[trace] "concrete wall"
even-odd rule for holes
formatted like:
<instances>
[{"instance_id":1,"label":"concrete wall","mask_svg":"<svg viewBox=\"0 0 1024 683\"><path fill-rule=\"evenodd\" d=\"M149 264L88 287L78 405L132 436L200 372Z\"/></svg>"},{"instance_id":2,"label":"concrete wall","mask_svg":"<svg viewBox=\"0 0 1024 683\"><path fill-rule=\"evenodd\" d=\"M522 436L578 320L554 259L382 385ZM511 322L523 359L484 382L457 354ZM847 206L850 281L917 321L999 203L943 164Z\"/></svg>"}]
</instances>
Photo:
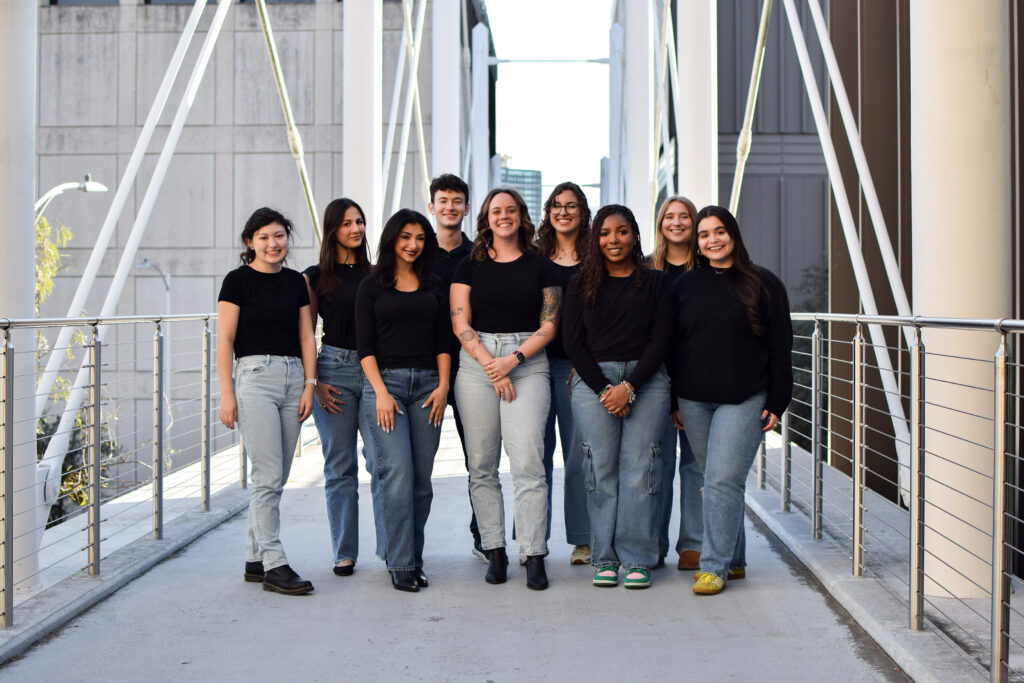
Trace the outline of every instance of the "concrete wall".
<instances>
[{"instance_id":1,"label":"concrete wall","mask_svg":"<svg viewBox=\"0 0 1024 683\"><path fill-rule=\"evenodd\" d=\"M172 312L193 313L214 310L222 276L238 264L238 236L248 215L262 204L278 208L294 221L297 231L288 265L300 270L315 262L314 237L294 162L289 151L284 120L255 6L248 2L231 7L135 261L145 258L172 275ZM37 160L36 181L38 194L59 183L79 179L87 172L111 188L107 194L64 193L48 207L47 218L68 225L75 235L64 254L66 267L40 314L63 317L192 5L147 5L125 0L119 5L53 6L42 0L39 7ZM272 3L268 7L294 112L302 138L319 211L332 199L346 194L342 168L342 1L318 0L314 2ZM211 1L195 36L108 252L85 312L98 313L178 103L216 7ZM121 416L138 415L138 424L120 430L141 440L149 439L152 329L120 330L109 338L117 354L115 371L133 376L111 377L111 396L147 396L121 403ZM136 268L119 302L117 314L164 312L164 286L154 270ZM402 29L401 3L384 0L383 83L385 118L389 110ZM431 138L431 14L428 10L418 73L427 144ZM418 144L412 131L402 204L424 211ZM196 362L200 340L194 334L177 341L171 328L175 370ZM173 397L181 401L196 396L198 375L174 376ZM193 433L186 441L195 440L196 417L182 416L175 429ZM389 207L392 187L385 193Z\"/></svg>"}]
</instances>

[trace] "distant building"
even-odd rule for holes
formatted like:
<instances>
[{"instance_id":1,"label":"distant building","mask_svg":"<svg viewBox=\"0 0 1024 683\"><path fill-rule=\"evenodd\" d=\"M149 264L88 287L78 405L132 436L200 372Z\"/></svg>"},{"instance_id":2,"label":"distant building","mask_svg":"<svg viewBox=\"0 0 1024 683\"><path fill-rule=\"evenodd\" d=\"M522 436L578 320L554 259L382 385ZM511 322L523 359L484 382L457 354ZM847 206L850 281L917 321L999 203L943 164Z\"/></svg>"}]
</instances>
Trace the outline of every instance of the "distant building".
<instances>
[{"instance_id":1,"label":"distant building","mask_svg":"<svg viewBox=\"0 0 1024 683\"><path fill-rule=\"evenodd\" d=\"M541 171L537 170L513 169L502 166L501 171L501 184L513 187L520 191L529 209L532 222L537 225L541 219L543 202Z\"/></svg>"}]
</instances>

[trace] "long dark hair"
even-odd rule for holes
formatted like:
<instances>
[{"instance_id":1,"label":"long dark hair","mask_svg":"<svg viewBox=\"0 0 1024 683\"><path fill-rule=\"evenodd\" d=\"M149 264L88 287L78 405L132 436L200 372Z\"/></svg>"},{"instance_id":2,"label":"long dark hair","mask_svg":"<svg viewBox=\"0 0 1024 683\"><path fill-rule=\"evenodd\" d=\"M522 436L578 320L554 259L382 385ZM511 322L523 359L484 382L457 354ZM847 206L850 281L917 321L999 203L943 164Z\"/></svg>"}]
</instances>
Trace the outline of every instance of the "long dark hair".
<instances>
[{"instance_id":1,"label":"long dark hair","mask_svg":"<svg viewBox=\"0 0 1024 683\"><path fill-rule=\"evenodd\" d=\"M393 288L396 282L396 263L395 246L399 236L406 225L413 224L418 225L423 229L425 238L423 251L412 264L413 271L419 282L419 289L426 289L430 276L434 258L438 248L437 239L428 219L422 214L412 209L399 209L385 224L380 239L376 264L371 271L371 275L384 287Z\"/></svg>"},{"instance_id":2,"label":"long dark hair","mask_svg":"<svg viewBox=\"0 0 1024 683\"><path fill-rule=\"evenodd\" d=\"M293 231L292 223L279 211L266 207L261 207L253 212L246 222L240 237L244 250L240 254L240 260L242 264L248 265L254 260L255 254L254 250L248 246L248 241L251 241L258 230L270 224L280 224L290 239Z\"/></svg>"},{"instance_id":3,"label":"long dark hair","mask_svg":"<svg viewBox=\"0 0 1024 683\"><path fill-rule=\"evenodd\" d=\"M622 216L630 228L634 238L634 243L631 253L631 260L635 267L631 277L634 288L640 286L646 266L641 244L639 227L632 211L624 205L611 204L600 208L594 217L591 230L583 248L581 270L575 277L582 294L584 304L589 307L595 305L598 295L607 275L605 259L600 247L600 232L605 221L616 215Z\"/></svg>"},{"instance_id":4,"label":"long dark hair","mask_svg":"<svg viewBox=\"0 0 1024 683\"><path fill-rule=\"evenodd\" d=\"M566 191L572 191L577 199L580 222L575 241L575 247L578 258L590 228L591 213L586 196L576 183L566 181L555 186L543 206L543 218L537 229L537 242L541 253L549 258L554 257L557 252L557 232L552 224L550 211L556 196Z\"/></svg>"},{"instance_id":5,"label":"long dark hair","mask_svg":"<svg viewBox=\"0 0 1024 683\"><path fill-rule=\"evenodd\" d=\"M477 233L471 254L472 261L483 262L488 256L488 251L493 243L493 233L489 225L489 209L493 198L499 194L509 194L519 207L520 223L517 239L520 250L524 253L535 251L534 241L535 229L529 215L529 211L525 201L518 191L510 187L500 187L490 191L483 201L476 220Z\"/></svg>"},{"instance_id":6,"label":"long dark hair","mask_svg":"<svg viewBox=\"0 0 1024 683\"><path fill-rule=\"evenodd\" d=\"M332 200L324 210L323 223L323 237L320 249L319 262L320 273L316 286L316 293L328 300L342 289L343 282L337 271L337 235L348 209L355 208L364 222L364 238L359 247L351 250L356 260L356 266L365 273L370 270L370 262L365 237L365 215L362 209L354 200L345 197Z\"/></svg>"},{"instance_id":7,"label":"long dark hair","mask_svg":"<svg viewBox=\"0 0 1024 683\"><path fill-rule=\"evenodd\" d=\"M721 221L733 242L733 265L727 272L729 284L734 294L744 307L752 330L758 336L764 335L766 330L762 314L761 301L770 301L768 291L761 276L759 269L751 260L742 239L737 220L728 209L715 205L710 205L701 209L697 214L694 221L694 234L703 218L716 217ZM697 250L696 255L698 267L711 268L708 258Z\"/></svg>"}]
</instances>

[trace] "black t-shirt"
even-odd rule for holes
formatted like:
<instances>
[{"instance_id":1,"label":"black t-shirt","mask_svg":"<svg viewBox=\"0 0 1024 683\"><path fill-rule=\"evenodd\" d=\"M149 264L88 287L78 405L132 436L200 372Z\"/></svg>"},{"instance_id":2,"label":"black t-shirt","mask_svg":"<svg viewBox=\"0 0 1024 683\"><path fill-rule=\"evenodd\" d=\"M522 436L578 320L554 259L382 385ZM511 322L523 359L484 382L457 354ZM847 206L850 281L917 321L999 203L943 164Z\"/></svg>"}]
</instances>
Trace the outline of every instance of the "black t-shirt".
<instances>
[{"instance_id":1,"label":"black t-shirt","mask_svg":"<svg viewBox=\"0 0 1024 683\"><path fill-rule=\"evenodd\" d=\"M307 268L304 272L316 297L318 314L323 319L323 332L321 340L323 344L345 349L356 349L356 336L354 312L356 295L359 285L367 274L354 264L335 264L335 271L342 281L342 287L327 299L317 292L317 285L321 271L318 264Z\"/></svg>"},{"instance_id":2,"label":"black t-shirt","mask_svg":"<svg viewBox=\"0 0 1024 683\"><path fill-rule=\"evenodd\" d=\"M560 265L549 260L549 267L553 276L561 287L563 302L571 278L581 269L581 264L577 264L569 266ZM566 359L568 358L564 348L563 334L560 320L559 327L559 332L551 342L545 347L548 356L557 358Z\"/></svg>"},{"instance_id":3,"label":"black t-shirt","mask_svg":"<svg viewBox=\"0 0 1024 683\"><path fill-rule=\"evenodd\" d=\"M472 315L472 328L479 332L494 333L526 332L538 329L543 299L543 288L559 286L544 256L528 251L512 262L496 262L489 257L481 262L473 261L471 257L466 257L456 269L453 282L471 286L470 303Z\"/></svg>"},{"instance_id":4,"label":"black t-shirt","mask_svg":"<svg viewBox=\"0 0 1024 683\"><path fill-rule=\"evenodd\" d=\"M447 306L447 294L453 279L457 266L471 251L473 242L463 231L461 235L462 243L450 252L439 246L434 258L433 267L433 274L438 280L445 296ZM449 348L452 355L452 371L457 370L459 358L460 343L449 323ZM450 384L454 388L454 381Z\"/></svg>"},{"instance_id":5,"label":"black t-shirt","mask_svg":"<svg viewBox=\"0 0 1024 683\"><path fill-rule=\"evenodd\" d=\"M748 321L746 309L734 293L731 280L736 274L731 268L721 273L710 267L702 267L683 275L675 284L673 290L676 309L676 349L673 355L673 386L676 396L697 401L738 404L764 388L767 392L764 408L781 417L791 398L793 381L791 356L792 344L792 329L787 293L781 281L767 269L754 266L767 291L762 293L759 307L761 322L767 332L763 335L755 335Z\"/></svg>"},{"instance_id":6,"label":"black t-shirt","mask_svg":"<svg viewBox=\"0 0 1024 683\"><path fill-rule=\"evenodd\" d=\"M363 279L356 297L356 312L357 348L360 359L373 355L380 369L409 368L437 369L437 354L450 353L449 340L451 327L448 314L447 300L442 293L439 281L435 279L426 287L411 293L380 285L374 276Z\"/></svg>"},{"instance_id":7,"label":"black t-shirt","mask_svg":"<svg viewBox=\"0 0 1024 683\"><path fill-rule=\"evenodd\" d=\"M305 281L298 271L283 267L278 273L264 273L244 265L226 274L217 300L233 303L240 308L234 348L236 358L252 355L271 355L301 357L298 322L300 308L309 304L309 299Z\"/></svg>"},{"instance_id":8,"label":"black t-shirt","mask_svg":"<svg viewBox=\"0 0 1024 683\"><path fill-rule=\"evenodd\" d=\"M632 277L606 277L593 306L586 305L578 288L578 276L571 281L564 305L562 327L566 351L579 375L593 391L599 392L610 383L596 363L607 361L639 361L627 379L638 390L654 373L664 361L672 341L672 298L661 271L644 269L639 288Z\"/></svg>"}]
</instances>

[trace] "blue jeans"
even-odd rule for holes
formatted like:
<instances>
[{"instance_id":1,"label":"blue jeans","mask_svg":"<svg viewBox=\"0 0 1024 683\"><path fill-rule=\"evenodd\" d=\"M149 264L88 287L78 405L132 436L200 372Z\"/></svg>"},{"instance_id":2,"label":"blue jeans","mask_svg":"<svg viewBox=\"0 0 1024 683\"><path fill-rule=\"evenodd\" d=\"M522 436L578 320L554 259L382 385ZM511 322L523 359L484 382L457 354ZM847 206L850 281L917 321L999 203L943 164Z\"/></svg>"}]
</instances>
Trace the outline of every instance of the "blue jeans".
<instances>
[{"instance_id":1,"label":"blue jeans","mask_svg":"<svg viewBox=\"0 0 1024 683\"><path fill-rule=\"evenodd\" d=\"M315 401L313 411L313 417L320 437L324 459L324 485L334 564L344 560L356 561L358 556L358 514L357 429L365 435L360 415L363 376L356 351L322 344L317 361L318 380L340 390L339 399L345 402L340 414L329 413ZM382 555L384 546L383 532L379 523L379 496L375 485L371 482L374 516L377 526L377 552ZM368 471L372 473L372 450L364 444L364 455Z\"/></svg>"},{"instance_id":2,"label":"blue jeans","mask_svg":"<svg viewBox=\"0 0 1024 683\"><path fill-rule=\"evenodd\" d=\"M762 390L739 404L725 404L677 399L681 417L695 457L704 472L704 491L703 510L704 532L700 569L726 579L728 567L745 567L745 541L743 533L745 482L762 437L760 418L766 394Z\"/></svg>"},{"instance_id":3,"label":"blue jeans","mask_svg":"<svg viewBox=\"0 0 1024 683\"><path fill-rule=\"evenodd\" d=\"M663 477L660 455L664 421L670 403L670 383L663 366L638 391L629 416L623 419L610 414L600 402L595 392L577 376L573 381L572 408L580 434L591 532L592 565L597 566L618 566L650 568L658 561L657 520L659 492ZM637 361L620 362L608 361L598 363L604 375L614 385L627 378Z\"/></svg>"},{"instance_id":4,"label":"blue jeans","mask_svg":"<svg viewBox=\"0 0 1024 683\"><path fill-rule=\"evenodd\" d=\"M549 489L548 534L550 538L551 516L551 488L555 442L556 419L564 463L564 515L566 539L570 545L584 545L590 543L590 525L583 479L582 454L579 435L573 418L568 380L572 367L571 362L566 359L549 357L551 398L551 405L544 434L544 463Z\"/></svg>"},{"instance_id":5,"label":"blue jeans","mask_svg":"<svg viewBox=\"0 0 1024 683\"><path fill-rule=\"evenodd\" d=\"M680 518L679 532L675 550L681 554L684 550L701 550L703 533L702 502L703 474L686 437L686 431L678 431L669 419L662 440L663 480L659 501L659 532L658 539L660 556L667 556L669 548L668 532L671 519L673 499L673 487L675 472L675 445L678 440L679 446L679 466L680 482L679 486Z\"/></svg>"},{"instance_id":6,"label":"blue jeans","mask_svg":"<svg viewBox=\"0 0 1024 683\"><path fill-rule=\"evenodd\" d=\"M301 425L298 419L299 401L303 390L305 377L300 358L262 355L242 357L236 361L234 386L238 413L238 427L245 451L250 463L251 494L248 515L248 538L247 561L263 563L265 571L288 563L280 539L280 498L289 474Z\"/></svg>"},{"instance_id":7,"label":"blue jeans","mask_svg":"<svg viewBox=\"0 0 1024 683\"><path fill-rule=\"evenodd\" d=\"M422 405L439 384L437 370L399 368L380 370L388 392L395 400L403 414L395 413L393 430L388 434L377 424L376 407L377 395L368 379L363 380L362 416L366 427L365 438L372 441L376 460L374 475L380 489L382 526L386 537L386 564L390 571L412 570L423 566L424 530L430 510L433 496L431 480L432 469L441 434L441 428L430 423L430 408Z\"/></svg>"},{"instance_id":8,"label":"blue jeans","mask_svg":"<svg viewBox=\"0 0 1024 683\"><path fill-rule=\"evenodd\" d=\"M509 459L515 489L514 507L519 555L547 555L546 532L548 513L548 489L543 462L543 435L550 404L548 360L545 353L537 354L513 370L510 375L516 394L515 401L500 401L482 366L463 350L456 382L456 398L463 423L469 466L471 500L478 522L483 550L505 547L504 509L498 470L502 444ZM480 341L493 357L511 354L529 337L531 333L479 333Z\"/></svg>"}]
</instances>

